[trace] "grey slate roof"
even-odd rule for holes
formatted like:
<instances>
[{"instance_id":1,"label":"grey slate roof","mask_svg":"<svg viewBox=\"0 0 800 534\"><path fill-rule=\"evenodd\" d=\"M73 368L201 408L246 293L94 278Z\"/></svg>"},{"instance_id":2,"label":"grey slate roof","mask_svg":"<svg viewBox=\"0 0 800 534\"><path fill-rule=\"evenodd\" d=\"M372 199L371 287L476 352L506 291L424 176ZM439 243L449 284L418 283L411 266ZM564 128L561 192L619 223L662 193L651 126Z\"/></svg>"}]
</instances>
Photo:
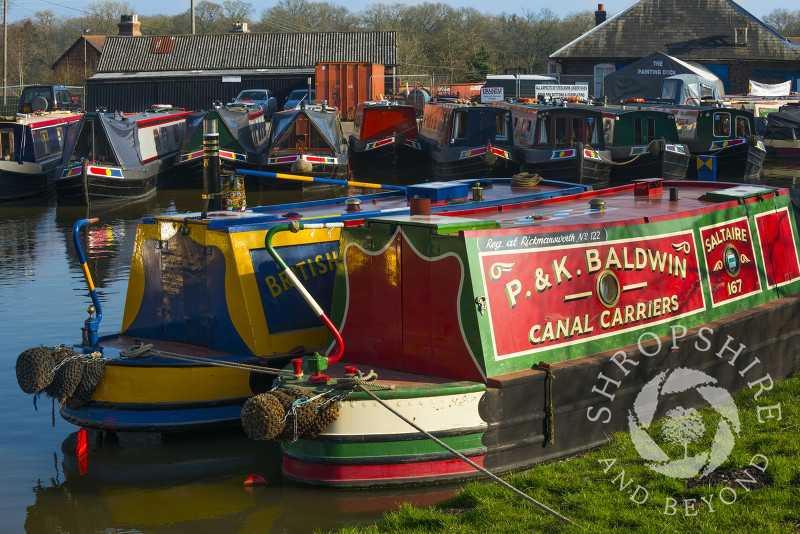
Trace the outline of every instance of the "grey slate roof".
<instances>
[{"instance_id":1,"label":"grey slate roof","mask_svg":"<svg viewBox=\"0 0 800 534\"><path fill-rule=\"evenodd\" d=\"M641 57L658 51L687 60L800 60L800 48L762 22L731 0L639 0L622 11L555 52L550 57L555 59ZM736 46L735 32L736 27L747 28L747 46Z\"/></svg>"},{"instance_id":2,"label":"grey slate roof","mask_svg":"<svg viewBox=\"0 0 800 534\"><path fill-rule=\"evenodd\" d=\"M172 79L177 78L212 78L226 76L282 76L305 75L314 75L316 70L312 67L305 68L292 68L270 69L265 68L253 69L227 69L219 71L198 70L182 71L157 71L153 72L133 71L114 73L108 72L95 74L89 78L94 81L101 80L114 80L118 81L147 79L166 78Z\"/></svg>"},{"instance_id":3,"label":"grey slate roof","mask_svg":"<svg viewBox=\"0 0 800 534\"><path fill-rule=\"evenodd\" d=\"M365 62L393 66L397 64L396 32L392 31L380 32L259 33L198 35L152 36L115 36L107 37L97 72L168 71L248 69L263 68L311 68L318 62L330 63L339 62Z\"/></svg>"}]
</instances>

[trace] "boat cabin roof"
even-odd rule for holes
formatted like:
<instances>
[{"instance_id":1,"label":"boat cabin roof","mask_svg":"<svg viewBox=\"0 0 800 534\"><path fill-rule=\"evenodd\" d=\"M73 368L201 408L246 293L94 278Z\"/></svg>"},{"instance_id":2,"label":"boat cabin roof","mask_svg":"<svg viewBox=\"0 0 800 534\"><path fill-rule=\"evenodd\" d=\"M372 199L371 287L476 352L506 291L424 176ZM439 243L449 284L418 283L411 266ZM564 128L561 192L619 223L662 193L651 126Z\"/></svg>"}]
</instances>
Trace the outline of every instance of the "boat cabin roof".
<instances>
[{"instance_id":1,"label":"boat cabin roof","mask_svg":"<svg viewBox=\"0 0 800 534\"><path fill-rule=\"evenodd\" d=\"M567 229L571 226L586 229L597 227L623 226L675 219L685 216L687 212L708 208L727 202L739 203L761 196L788 194L788 190L762 186L727 183L675 181L667 183L658 178L638 180L633 184L519 205L505 206L500 213L489 211L471 213L458 220L448 217L431 216L431 220L415 219L421 224L432 224L438 227L441 233L451 233L455 229L448 229L448 225L457 225L456 230L463 230L474 224L476 229L483 228L485 220L492 220L502 228L520 228L520 232L531 233L531 228L542 228L542 232L552 228ZM406 216L390 219L413 224L414 218ZM672 187L677 190L677 200L670 200Z\"/></svg>"}]
</instances>

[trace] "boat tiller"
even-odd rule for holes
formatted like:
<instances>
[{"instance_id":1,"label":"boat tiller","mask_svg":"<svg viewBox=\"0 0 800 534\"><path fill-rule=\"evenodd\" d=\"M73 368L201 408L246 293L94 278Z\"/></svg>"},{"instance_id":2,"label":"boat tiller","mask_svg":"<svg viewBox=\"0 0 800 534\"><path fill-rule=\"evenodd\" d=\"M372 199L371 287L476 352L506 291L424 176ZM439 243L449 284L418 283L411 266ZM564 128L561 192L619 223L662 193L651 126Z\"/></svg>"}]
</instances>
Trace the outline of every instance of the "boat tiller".
<instances>
[{"instance_id":1,"label":"boat tiller","mask_svg":"<svg viewBox=\"0 0 800 534\"><path fill-rule=\"evenodd\" d=\"M82 346L84 350L91 349L98 349L98 344L99 336L98 332L100 323L102 319L102 311L95 287L80 243L79 234L80 228L87 225L98 221L98 218L83 219L76 222L73 227L73 242L79 258L85 279L89 289L93 304L87 308L89 316L85 321L82 331Z\"/></svg>"}]
</instances>

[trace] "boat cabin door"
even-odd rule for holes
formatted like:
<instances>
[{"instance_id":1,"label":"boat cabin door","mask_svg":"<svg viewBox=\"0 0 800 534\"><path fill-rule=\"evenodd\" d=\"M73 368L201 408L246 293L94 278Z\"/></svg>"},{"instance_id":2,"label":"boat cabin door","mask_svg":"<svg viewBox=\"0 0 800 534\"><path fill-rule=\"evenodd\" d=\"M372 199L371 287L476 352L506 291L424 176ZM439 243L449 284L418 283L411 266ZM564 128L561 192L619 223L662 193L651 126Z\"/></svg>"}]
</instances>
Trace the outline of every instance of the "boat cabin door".
<instances>
[{"instance_id":1,"label":"boat cabin door","mask_svg":"<svg viewBox=\"0 0 800 534\"><path fill-rule=\"evenodd\" d=\"M307 150L309 147L309 123L308 119L305 115L301 115L296 118L295 125L296 148L303 150Z\"/></svg>"}]
</instances>

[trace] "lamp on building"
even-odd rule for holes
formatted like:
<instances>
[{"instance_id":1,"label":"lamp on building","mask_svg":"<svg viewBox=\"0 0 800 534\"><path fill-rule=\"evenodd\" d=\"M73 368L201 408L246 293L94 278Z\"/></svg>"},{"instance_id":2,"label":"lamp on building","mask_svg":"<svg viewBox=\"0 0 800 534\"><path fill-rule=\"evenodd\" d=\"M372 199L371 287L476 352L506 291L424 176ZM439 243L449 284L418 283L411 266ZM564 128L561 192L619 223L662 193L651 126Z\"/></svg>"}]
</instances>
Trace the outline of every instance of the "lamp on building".
<instances>
[{"instance_id":1,"label":"lamp on building","mask_svg":"<svg viewBox=\"0 0 800 534\"><path fill-rule=\"evenodd\" d=\"M86 76L87 58L87 54L86 35L92 30L89 28L84 28L83 30L84 52L84 82L85 84Z\"/></svg>"}]
</instances>

